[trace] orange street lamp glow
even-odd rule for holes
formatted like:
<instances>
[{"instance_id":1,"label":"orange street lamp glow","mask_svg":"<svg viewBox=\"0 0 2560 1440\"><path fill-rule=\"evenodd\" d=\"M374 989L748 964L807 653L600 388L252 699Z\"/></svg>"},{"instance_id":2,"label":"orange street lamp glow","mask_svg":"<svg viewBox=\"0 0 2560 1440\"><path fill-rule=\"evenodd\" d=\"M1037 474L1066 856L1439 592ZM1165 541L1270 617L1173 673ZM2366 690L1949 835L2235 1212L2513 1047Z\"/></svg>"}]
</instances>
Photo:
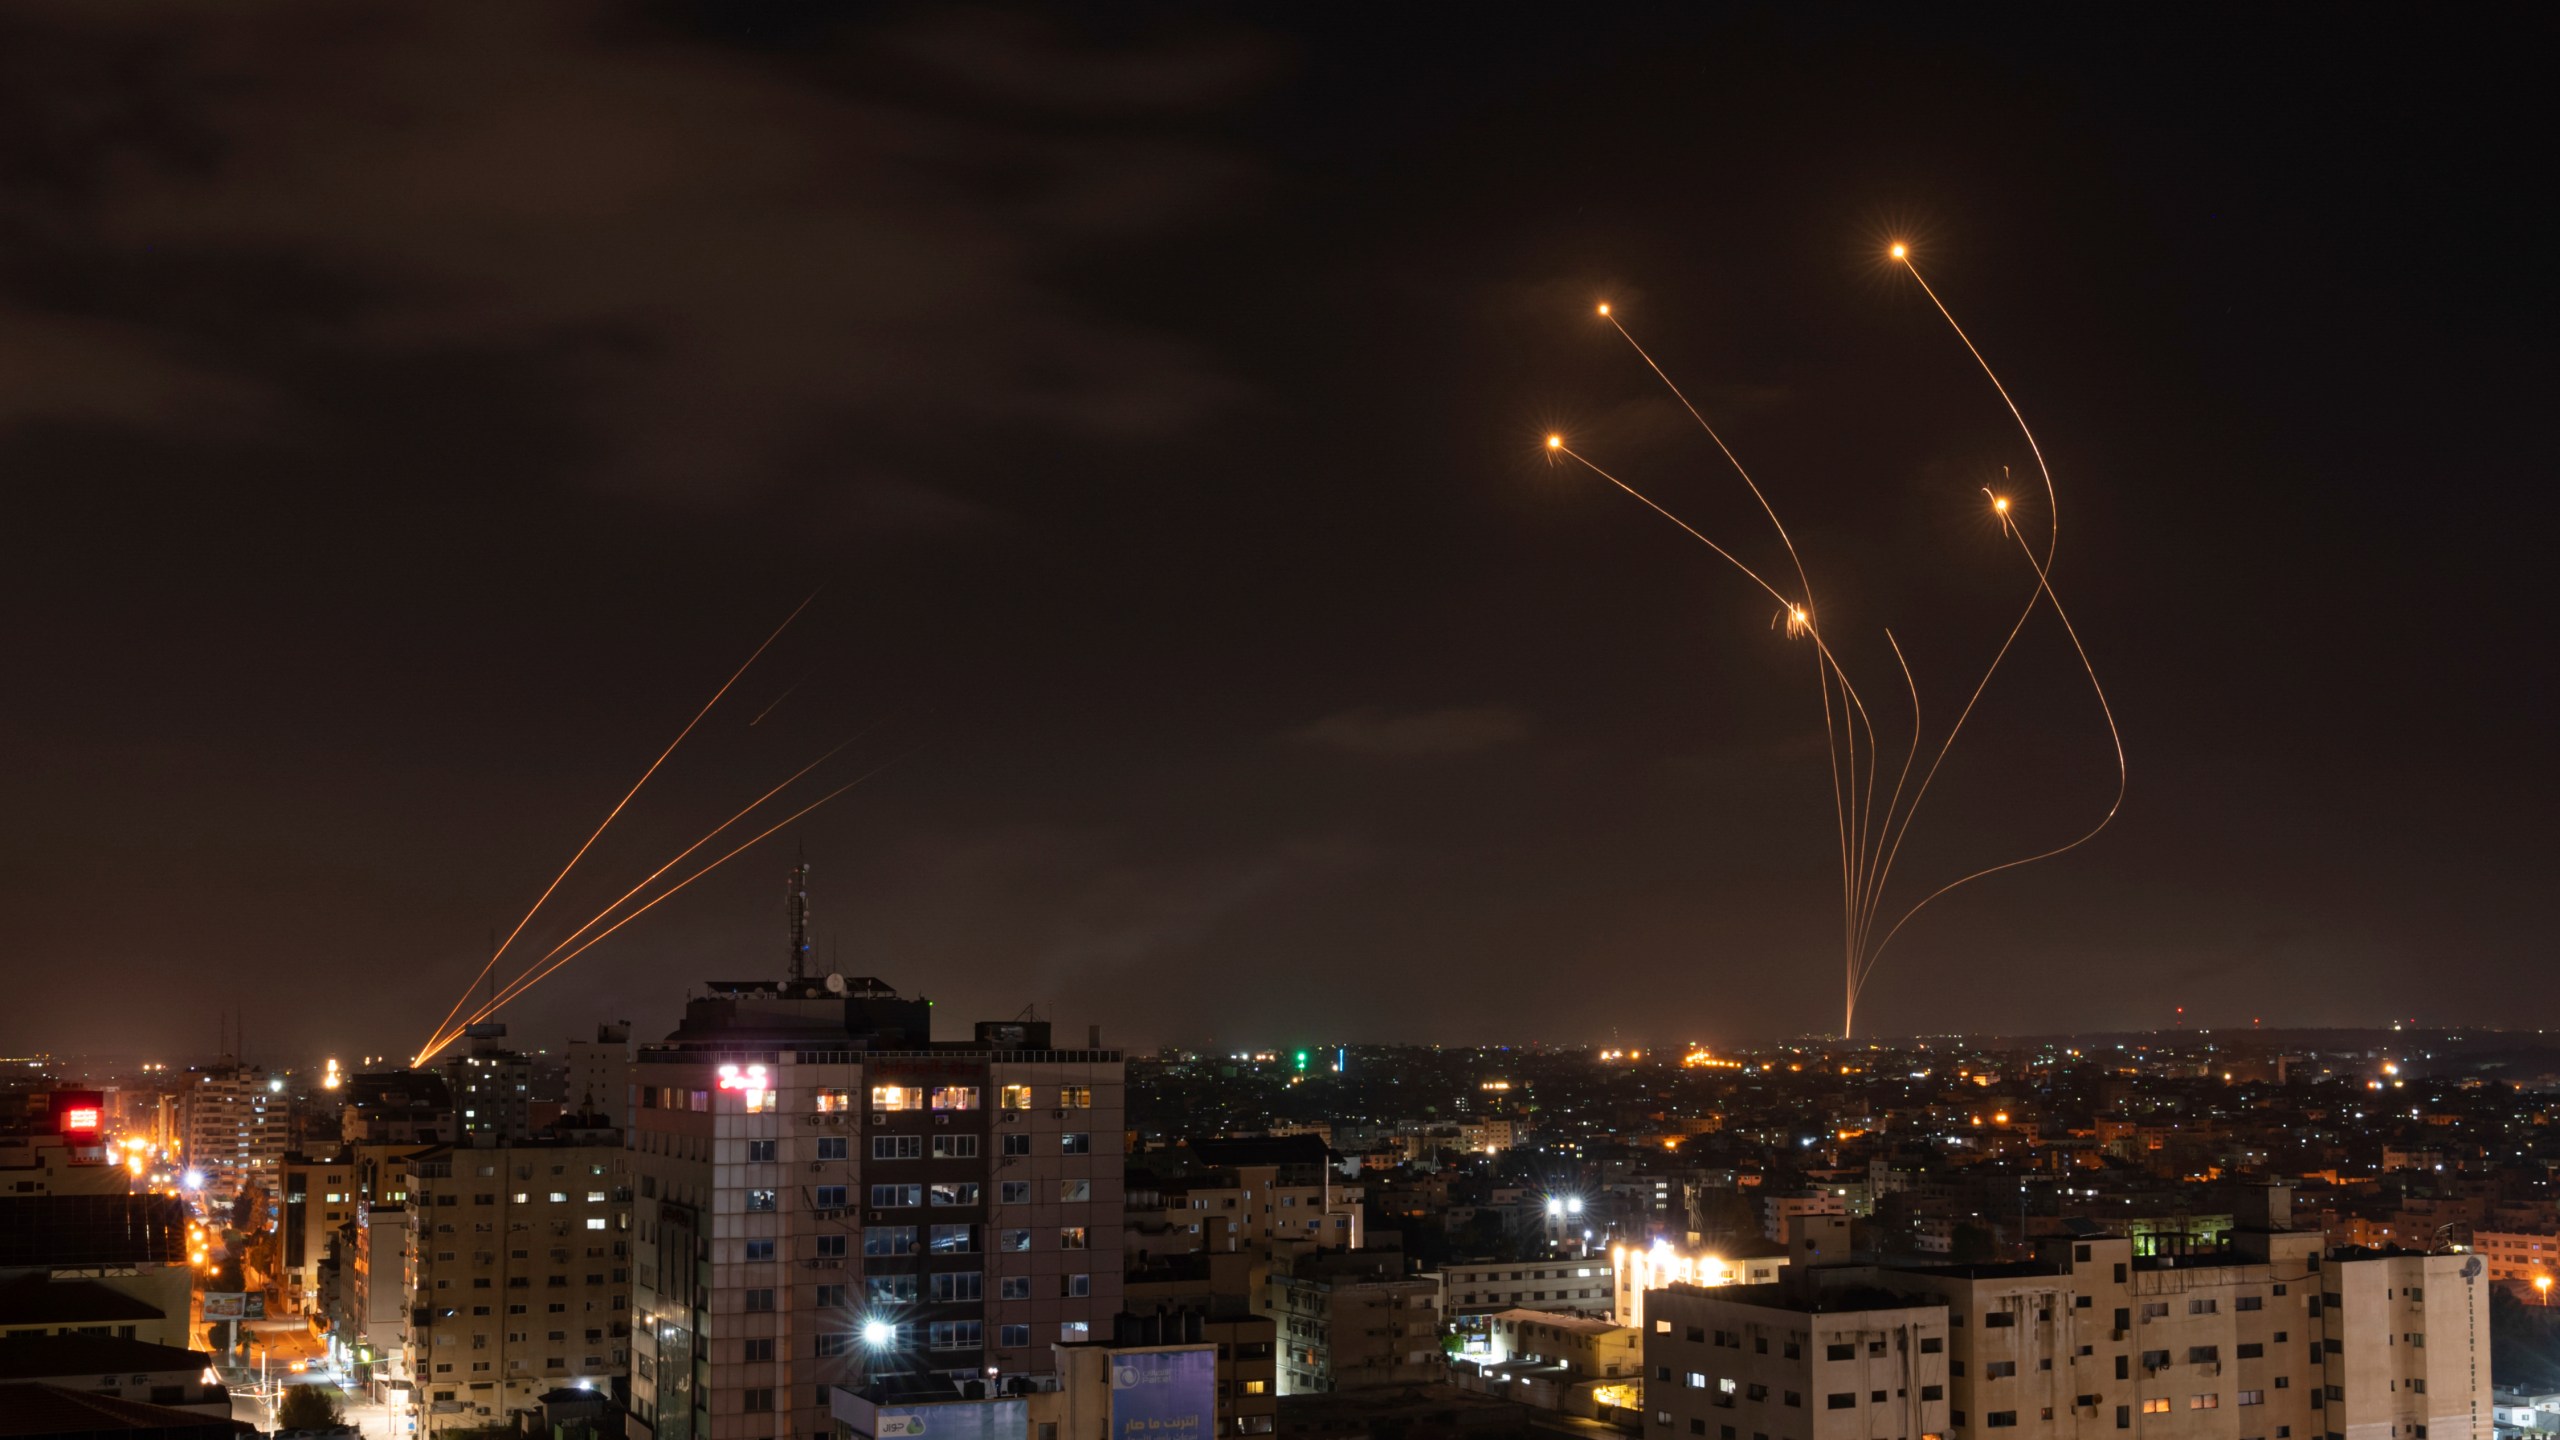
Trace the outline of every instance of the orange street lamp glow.
<instances>
[{"instance_id":1,"label":"orange street lamp glow","mask_svg":"<svg viewBox=\"0 0 2560 1440\"><path fill-rule=\"evenodd\" d=\"M1611 308L1608 303L1604 302L1597 305L1597 313L1601 316L1605 317L1609 315Z\"/></svg>"},{"instance_id":2,"label":"orange street lamp glow","mask_svg":"<svg viewBox=\"0 0 2560 1440\"><path fill-rule=\"evenodd\" d=\"M1560 435L1551 435L1547 439L1547 447L1551 450L1557 450L1561 448L1562 443Z\"/></svg>"},{"instance_id":3,"label":"orange street lamp glow","mask_svg":"<svg viewBox=\"0 0 2560 1440\"><path fill-rule=\"evenodd\" d=\"M2004 497L1995 498L1994 507L1997 512L2005 514L2009 508L2010 503L2008 499Z\"/></svg>"},{"instance_id":4,"label":"orange street lamp glow","mask_svg":"<svg viewBox=\"0 0 2560 1440\"><path fill-rule=\"evenodd\" d=\"M1893 259L1900 260L1907 257L1907 246L1899 241L1890 246L1890 254Z\"/></svg>"}]
</instances>

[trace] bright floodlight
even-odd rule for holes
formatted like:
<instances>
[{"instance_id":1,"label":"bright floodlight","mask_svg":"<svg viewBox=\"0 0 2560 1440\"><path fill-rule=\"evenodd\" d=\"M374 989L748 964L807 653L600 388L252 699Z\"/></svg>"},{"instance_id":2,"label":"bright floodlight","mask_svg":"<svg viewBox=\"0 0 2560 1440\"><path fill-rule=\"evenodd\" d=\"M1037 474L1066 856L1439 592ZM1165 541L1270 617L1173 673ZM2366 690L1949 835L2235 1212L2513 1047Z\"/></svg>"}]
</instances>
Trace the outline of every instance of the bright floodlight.
<instances>
[{"instance_id":1,"label":"bright floodlight","mask_svg":"<svg viewBox=\"0 0 2560 1440\"><path fill-rule=\"evenodd\" d=\"M1552 434L1547 439L1547 447L1552 450L1561 448L1561 436Z\"/></svg>"},{"instance_id":2,"label":"bright floodlight","mask_svg":"<svg viewBox=\"0 0 2560 1440\"><path fill-rule=\"evenodd\" d=\"M2008 508L2010 503L2008 499L2004 497L1995 498L1995 510L2005 513Z\"/></svg>"},{"instance_id":3,"label":"bright floodlight","mask_svg":"<svg viewBox=\"0 0 2560 1440\"><path fill-rule=\"evenodd\" d=\"M189 1190L200 1189L204 1186L205 1178L201 1170L190 1169L183 1173L181 1184Z\"/></svg>"},{"instance_id":4,"label":"bright floodlight","mask_svg":"<svg viewBox=\"0 0 2560 1440\"><path fill-rule=\"evenodd\" d=\"M892 1325L880 1319L870 1319L863 1324L861 1333L865 1344L875 1349L888 1347L894 1337L895 1331Z\"/></svg>"},{"instance_id":5,"label":"bright floodlight","mask_svg":"<svg viewBox=\"0 0 2560 1440\"><path fill-rule=\"evenodd\" d=\"M1902 242L1895 242L1890 249L1891 257L1898 260L1906 258L1907 248Z\"/></svg>"},{"instance_id":6,"label":"bright floodlight","mask_svg":"<svg viewBox=\"0 0 2560 1440\"><path fill-rule=\"evenodd\" d=\"M1599 304L1597 308L1597 313L1604 317L1610 315L1610 305L1604 302Z\"/></svg>"},{"instance_id":7,"label":"bright floodlight","mask_svg":"<svg viewBox=\"0 0 2560 1440\"><path fill-rule=\"evenodd\" d=\"M1550 1198L1547 1207L1547 1211L1550 1216L1561 1216L1564 1212L1564 1203L1561 1199Z\"/></svg>"}]
</instances>

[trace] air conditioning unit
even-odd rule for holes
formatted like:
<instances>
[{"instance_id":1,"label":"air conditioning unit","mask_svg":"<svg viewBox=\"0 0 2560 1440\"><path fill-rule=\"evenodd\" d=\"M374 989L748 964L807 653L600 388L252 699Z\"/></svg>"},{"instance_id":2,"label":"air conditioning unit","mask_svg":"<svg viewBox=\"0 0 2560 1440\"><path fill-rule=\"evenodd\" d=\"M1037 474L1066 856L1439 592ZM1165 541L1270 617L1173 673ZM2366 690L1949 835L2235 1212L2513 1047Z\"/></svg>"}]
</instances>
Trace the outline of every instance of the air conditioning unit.
<instances>
[{"instance_id":1,"label":"air conditioning unit","mask_svg":"<svg viewBox=\"0 0 2560 1440\"><path fill-rule=\"evenodd\" d=\"M948 1125L950 1122L950 1116L946 1114L938 1113L934 1117L934 1123L937 1125Z\"/></svg>"},{"instance_id":2,"label":"air conditioning unit","mask_svg":"<svg viewBox=\"0 0 2560 1440\"><path fill-rule=\"evenodd\" d=\"M876 1125L886 1123L888 1117L885 1112L874 1111L871 1117L872 1123Z\"/></svg>"},{"instance_id":3,"label":"air conditioning unit","mask_svg":"<svg viewBox=\"0 0 2560 1440\"><path fill-rule=\"evenodd\" d=\"M1052 1110L1052 1117L1055 1119L1064 1119L1067 1112L1063 1109Z\"/></svg>"},{"instance_id":4,"label":"air conditioning unit","mask_svg":"<svg viewBox=\"0 0 2560 1440\"><path fill-rule=\"evenodd\" d=\"M825 1167L824 1162L813 1161L810 1165L810 1169L812 1173L824 1173Z\"/></svg>"},{"instance_id":5,"label":"air conditioning unit","mask_svg":"<svg viewBox=\"0 0 2560 1440\"><path fill-rule=\"evenodd\" d=\"M1000 1119L1001 1123L1011 1123L1018 1119L1018 1112L1010 1109L1001 1112Z\"/></svg>"}]
</instances>

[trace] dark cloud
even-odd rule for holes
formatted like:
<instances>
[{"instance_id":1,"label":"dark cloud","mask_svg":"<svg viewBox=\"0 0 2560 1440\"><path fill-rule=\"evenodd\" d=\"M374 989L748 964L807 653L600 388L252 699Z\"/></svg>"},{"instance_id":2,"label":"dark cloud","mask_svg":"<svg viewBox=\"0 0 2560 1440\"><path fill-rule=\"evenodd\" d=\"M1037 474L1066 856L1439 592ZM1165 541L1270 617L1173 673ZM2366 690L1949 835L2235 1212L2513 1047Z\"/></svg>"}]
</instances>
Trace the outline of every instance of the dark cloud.
<instances>
[{"instance_id":1,"label":"dark cloud","mask_svg":"<svg viewBox=\"0 0 2560 1440\"><path fill-rule=\"evenodd\" d=\"M1528 738L1535 726L1531 716L1507 705L1404 711L1365 707L1330 714L1295 732L1293 738L1302 743L1359 755L1406 757L1473 755L1513 746Z\"/></svg>"},{"instance_id":2,"label":"dark cloud","mask_svg":"<svg viewBox=\"0 0 2560 1440\"><path fill-rule=\"evenodd\" d=\"M1231 33L1167 41L1130 56L1013 16L931 12L867 38L911 66L896 89L867 84L859 56L802 67L629 26L616 6L573 5L366 13L283 0L261 5L67 9L20 21L125 57L156 102L124 123L89 126L80 183L20 198L17 225L91 270L194 262L289 267L298 290L317 272L350 298L333 313L281 327L293 348L337 365L496 352L534 357L593 452L588 478L610 490L716 506L756 498L781 483L840 480L845 447L905 475L855 508L901 522L965 514L976 501L925 497L923 474L976 471L966 442L992 430L1103 444L1168 440L1247 396L1247 387L1193 341L1087 303L1070 279L1230 210L1255 188L1251 166L1183 124L1238 98L1270 71L1270 51ZM14 286L0 318L13 378L0 414L201 426L206 417L290 407L286 377L212 362L202 327L144 295L77 306L33 282ZM20 108L46 120L93 111L95 74L20 70ZM1048 113L1063 106L1083 117L1070 135ZM958 85L971 104L936 100Z\"/></svg>"}]
</instances>

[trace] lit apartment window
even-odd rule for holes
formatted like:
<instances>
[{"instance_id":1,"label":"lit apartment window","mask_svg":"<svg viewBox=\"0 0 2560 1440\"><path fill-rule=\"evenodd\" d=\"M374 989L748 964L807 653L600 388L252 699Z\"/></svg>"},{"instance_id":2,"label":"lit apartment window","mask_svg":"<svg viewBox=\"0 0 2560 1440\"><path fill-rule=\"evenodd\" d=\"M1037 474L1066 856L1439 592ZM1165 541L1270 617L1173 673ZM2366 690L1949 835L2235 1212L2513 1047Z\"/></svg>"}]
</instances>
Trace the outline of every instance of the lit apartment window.
<instances>
[{"instance_id":1,"label":"lit apartment window","mask_svg":"<svg viewBox=\"0 0 2560 1440\"><path fill-rule=\"evenodd\" d=\"M1060 1108L1076 1109L1091 1108L1092 1102L1092 1094L1089 1086L1065 1086L1060 1091Z\"/></svg>"},{"instance_id":2,"label":"lit apartment window","mask_svg":"<svg viewBox=\"0 0 2560 1440\"><path fill-rule=\"evenodd\" d=\"M923 1108L925 1101L925 1091L920 1087L889 1085L876 1085L871 1088L871 1108L881 1111L903 1111Z\"/></svg>"},{"instance_id":3,"label":"lit apartment window","mask_svg":"<svg viewBox=\"0 0 2560 1440\"><path fill-rule=\"evenodd\" d=\"M931 1094L931 1108L938 1111L963 1111L979 1109L980 1090L973 1086L945 1086L935 1088Z\"/></svg>"},{"instance_id":4,"label":"lit apartment window","mask_svg":"<svg viewBox=\"0 0 2560 1440\"><path fill-rule=\"evenodd\" d=\"M1060 1193L1059 1198L1062 1203L1078 1203L1089 1202L1091 1198L1090 1189L1091 1183L1090 1179L1071 1179L1060 1182Z\"/></svg>"},{"instance_id":5,"label":"lit apartment window","mask_svg":"<svg viewBox=\"0 0 2560 1440\"><path fill-rule=\"evenodd\" d=\"M1033 1109L1033 1088L1028 1085L1007 1085L1000 1088L999 1107L1006 1110L1019 1111Z\"/></svg>"},{"instance_id":6,"label":"lit apartment window","mask_svg":"<svg viewBox=\"0 0 2560 1440\"><path fill-rule=\"evenodd\" d=\"M850 1093L842 1089L819 1090L814 1100L817 1113L841 1113L852 1109Z\"/></svg>"}]
</instances>

